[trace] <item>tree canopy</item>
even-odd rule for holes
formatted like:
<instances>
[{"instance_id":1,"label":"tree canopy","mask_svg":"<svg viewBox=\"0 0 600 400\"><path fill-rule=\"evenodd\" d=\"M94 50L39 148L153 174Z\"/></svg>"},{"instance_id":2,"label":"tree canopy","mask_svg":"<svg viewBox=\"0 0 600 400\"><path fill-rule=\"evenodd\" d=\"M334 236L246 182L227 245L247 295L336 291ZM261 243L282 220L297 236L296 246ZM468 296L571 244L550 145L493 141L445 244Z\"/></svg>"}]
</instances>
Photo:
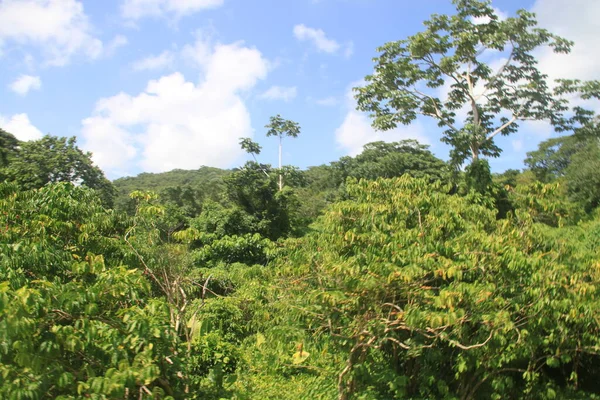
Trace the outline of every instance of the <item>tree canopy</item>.
<instances>
[{"instance_id":1,"label":"tree canopy","mask_svg":"<svg viewBox=\"0 0 600 400\"><path fill-rule=\"evenodd\" d=\"M40 188L49 183L62 182L69 182L82 185L97 190L105 205L112 206L115 194L114 188L101 169L94 165L90 153L84 152L76 146L76 137L67 138L47 135L38 140L20 142L16 142L13 136L2 132L2 144L3 148L2 159L6 161L2 173L6 179L16 182L22 189L29 189ZM8 156L8 152L13 155Z\"/></svg>"},{"instance_id":2,"label":"tree canopy","mask_svg":"<svg viewBox=\"0 0 600 400\"><path fill-rule=\"evenodd\" d=\"M585 122L591 115L577 108L575 120L569 113L568 101L561 95L568 92L594 92L598 82L584 83L576 81L564 81L555 89L538 67L534 53L540 46L549 46L557 53L569 53L573 43L538 27L533 13L520 9L515 16L502 20L496 14L490 1L478 0L454 0L456 15L433 15L425 24L426 29L406 39L387 43L378 49L374 73L366 77L366 86L355 88L359 109L371 113L374 127L381 130L391 129L400 124L410 124L419 114L433 118L443 130L442 140L452 146L451 159L458 164L469 158L475 161L480 155L497 157L502 150L493 143L497 135L507 135L517 132L519 120L547 120L560 130L569 129L576 122ZM498 52L505 57L504 62L494 70L487 61L490 52ZM459 116L463 108L467 109L466 118Z\"/></svg>"}]
</instances>

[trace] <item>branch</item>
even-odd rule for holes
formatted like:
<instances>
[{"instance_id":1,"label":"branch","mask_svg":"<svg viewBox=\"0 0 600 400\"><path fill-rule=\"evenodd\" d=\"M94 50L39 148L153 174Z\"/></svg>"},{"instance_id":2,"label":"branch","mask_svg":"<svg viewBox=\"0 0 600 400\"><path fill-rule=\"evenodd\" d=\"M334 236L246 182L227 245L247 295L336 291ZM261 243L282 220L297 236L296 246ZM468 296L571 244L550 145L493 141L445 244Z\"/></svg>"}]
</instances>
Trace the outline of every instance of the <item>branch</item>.
<instances>
[{"instance_id":1,"label":"branch","mask_svg":"<svg viewBox=\"0 0 600 400\"><path fill-rule=\"evenodd\" d=\"M468 346L463 345L457 341L453 340L449 340L450 343L463 350L470 350L476 348L482 347L484 346L492 339L494 331L491 331L489 336L484 342Z\"/></svg>"},{"instance_id":2,"label":"branch","mask_svg":"<svg viewBox=\"0 0 600 400\"><path fill-rule=\"evenodd\" d=\"M466 72L466 78L468 86L468 96L471 100L471 104L473 115L473 121L474 125L478 128L480 124L479 110L478 110L476 101L474 93L474 87L473 83L471 79L471 72L470 70L471 66L469 61Z\"/></svg>"},{"instance_id":3,"label":"branch","mask_svg":"<svg viewBox=\"0 0 600 400\"><path fill-rule=\"evenodd\" d=\"M512 115L514 116L508 121L504 124L498 128L493 132L485 138L484 142L490 140L499 133L503 131L505 128L509 126L517 120L517 116L516 115Z\"/></svg>"},{"instance_id":4,"label":"branch","mask_svg":"<svg viewBox=\"0 0 600 400\"><path fill-rule=\"evenodd\" d=\"M251 153L255 161L259 166L262 172L268 177L270 177L268 173L266 171L258 161L254 153Z\"/></svg>"},{"instance_id":5,"label":"branch","mask_svg":"<svg viewBox=\"0 0 600 400\"><path fill-rule=\"evenodd\" d=\"M527 371L525 369L515 368L504 368L499 370L491 372L478 382L475 386L463 399L467 400L470 399L474 398L477 391L482 384L490 378L496 375L501 374L505 372L518 372L523 373Z\"/></svg>"},{"instance_id":6,"label":"branch","mask_svg":"<svg viewBox=\"0 0 600 400\"><path fill-rule=\"evenodd\" d=\"M367 342L359 342L354 345L346 362L346 366L338 376L338 400L347 400L348 398L347 394L345 390L344 379L346 375L350 372L354 365L353 357L356 352L364 347L368 347L376 340L376 336L372 336ZM367 332L360 332L363 333L369 333Z\"/></svg>"},{"instance_id":7,"label":"branch","mask_svg":"<svg viewBox=\"0 0 600 400\"><path fill-rule=\"evenodd\" d=\"M489 81L485 89L480 95L476 96L476 100L477 100L483 96L489 91L491 84L495 82L499 77L504 70L510 63L511 62L514 55L515 47L511 40L512 49L506 62L503 64Z\"/></svg>"},{"instance_id":8,"label":"branch","mask_svg":"<svg viewBox=\"0 0 600 400\"><path fill-rule=\"evenodd\" d=\"M436 116L443 121L446 125L452 129L457 132L459 132L459 130L445 118L444 117L441 112L437 105L437 99L430 96L424 93L423 93L416 89L414 89L415 92L422 96L431 100L435 109L436 114L435 117ZM434 115L429 114L425 114L423 115L428 115L432 116ZM423 98L420 99L423 100Z\"/></svg>"}]
</instances>

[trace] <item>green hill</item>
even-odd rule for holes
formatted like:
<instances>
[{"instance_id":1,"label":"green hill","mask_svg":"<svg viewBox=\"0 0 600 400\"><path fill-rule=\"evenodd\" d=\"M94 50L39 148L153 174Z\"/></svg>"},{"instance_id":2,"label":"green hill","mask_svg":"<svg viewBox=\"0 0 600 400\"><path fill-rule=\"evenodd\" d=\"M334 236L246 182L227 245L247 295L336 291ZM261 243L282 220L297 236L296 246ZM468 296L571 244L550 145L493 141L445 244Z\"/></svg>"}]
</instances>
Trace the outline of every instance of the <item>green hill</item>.
<instances>
[{"instance_id":1,"label":"green hill","mask_svg":"<svg viewBox=\"0 0 600 400\"><path fill-rule=\"evenodd\" d=\"M139 190L149 190L161 194L161 196L175 197L179 197L185 192L191 192L200 197L198 203L206 199L218 200L222 192L224 187L222 178L232 171L211 167L203 166L196 170L187 170L177 169L162 173L142 173L134 177L126 177L117 179L113 183L117 191L117 197L115 203L117 209L127 209L130 203L129 199L129 195L132 191ZM171 200L177 202L176 198Z\"/></svg>"}]
</instances>

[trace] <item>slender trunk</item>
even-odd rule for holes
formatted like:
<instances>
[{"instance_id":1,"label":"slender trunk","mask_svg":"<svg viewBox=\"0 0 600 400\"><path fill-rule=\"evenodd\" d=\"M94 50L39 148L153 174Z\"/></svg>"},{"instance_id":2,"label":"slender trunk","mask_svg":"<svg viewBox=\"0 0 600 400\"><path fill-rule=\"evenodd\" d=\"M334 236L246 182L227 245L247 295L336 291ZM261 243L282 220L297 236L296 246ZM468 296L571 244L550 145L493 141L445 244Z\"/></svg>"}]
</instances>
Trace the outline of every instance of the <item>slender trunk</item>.
<instances>
[{"instance_id":1,"label":"slender trunk","mask_svg":"<svg viewBox=\"0 0 600 400\"><path fill-rule=\"evenodd\" d=\"M478 160L479 156L479 149L477 146L473 145L471 145L472 162Z\"/></svg>"},{"instance_id":2,"label":"slender trunk","mask_svg":"<svg viewBox=\"0 0 600 400\"><path fill-rule=\"evenodd\" d=\"M279 191L281 191L283 186L283 179L281 171L282 165L282 138L283 137L279 136L279 171L280 169L279 176Z\"/></svg>"}]
</instances>

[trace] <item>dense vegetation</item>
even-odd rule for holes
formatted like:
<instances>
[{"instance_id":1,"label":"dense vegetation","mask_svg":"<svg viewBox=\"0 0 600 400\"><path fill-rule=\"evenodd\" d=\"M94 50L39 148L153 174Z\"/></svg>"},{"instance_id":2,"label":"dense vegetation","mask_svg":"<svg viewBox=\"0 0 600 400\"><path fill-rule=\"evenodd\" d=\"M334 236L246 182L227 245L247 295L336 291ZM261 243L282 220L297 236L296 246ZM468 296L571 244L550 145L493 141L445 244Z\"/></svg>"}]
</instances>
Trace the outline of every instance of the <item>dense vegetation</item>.
<instances>
[{"instance_id":1,"label":"dense vegetation","mask_svg":"<svg viewBox=\"0 0 600 400\"><path fill-rule=\"evenodd\" d=\"M361 154L304 170L279 164L277 168L259 162L260 146L245 137L239 143L255 160L228 172L211 167L118 179L111 184L72 139L49 137L23 143L0 129L0 363L0 398L13 399L392 399L505 399L600 399L600 125L592 112L570 105L562 95L577 93L587 99L598 98L599 82L560 81L553 89L538 70L531 51L545 43L567 53L571 43L536 27L534 16L524 11L501 22L486 1L455 0L457 15L432 17L421 34L382 46L375 73L357 93L360 108L372 112L375 128L389 129L423 114L436 119L444 130L439 136L453 147L450 161L445 163L416 141L368 143ZM544 141L524 160L528 168L491 175L486 158L502 155L494 140L496 134L517 134L517 120L549 119L564 135ZM300 134L300 125L276 115L267 126L267 136L294 137ZM510 52L508 64L495 72L478 59L483 47ZM423 81L433 88L443 85L443 75L456 81L447 102L423 91ZM456 110L465 104L471 108L465 121L458 121ZM490 93L484 105L475 93L477 86ZM475 25L473 17L489 19Z\"/></svg>"}]
</instances>

